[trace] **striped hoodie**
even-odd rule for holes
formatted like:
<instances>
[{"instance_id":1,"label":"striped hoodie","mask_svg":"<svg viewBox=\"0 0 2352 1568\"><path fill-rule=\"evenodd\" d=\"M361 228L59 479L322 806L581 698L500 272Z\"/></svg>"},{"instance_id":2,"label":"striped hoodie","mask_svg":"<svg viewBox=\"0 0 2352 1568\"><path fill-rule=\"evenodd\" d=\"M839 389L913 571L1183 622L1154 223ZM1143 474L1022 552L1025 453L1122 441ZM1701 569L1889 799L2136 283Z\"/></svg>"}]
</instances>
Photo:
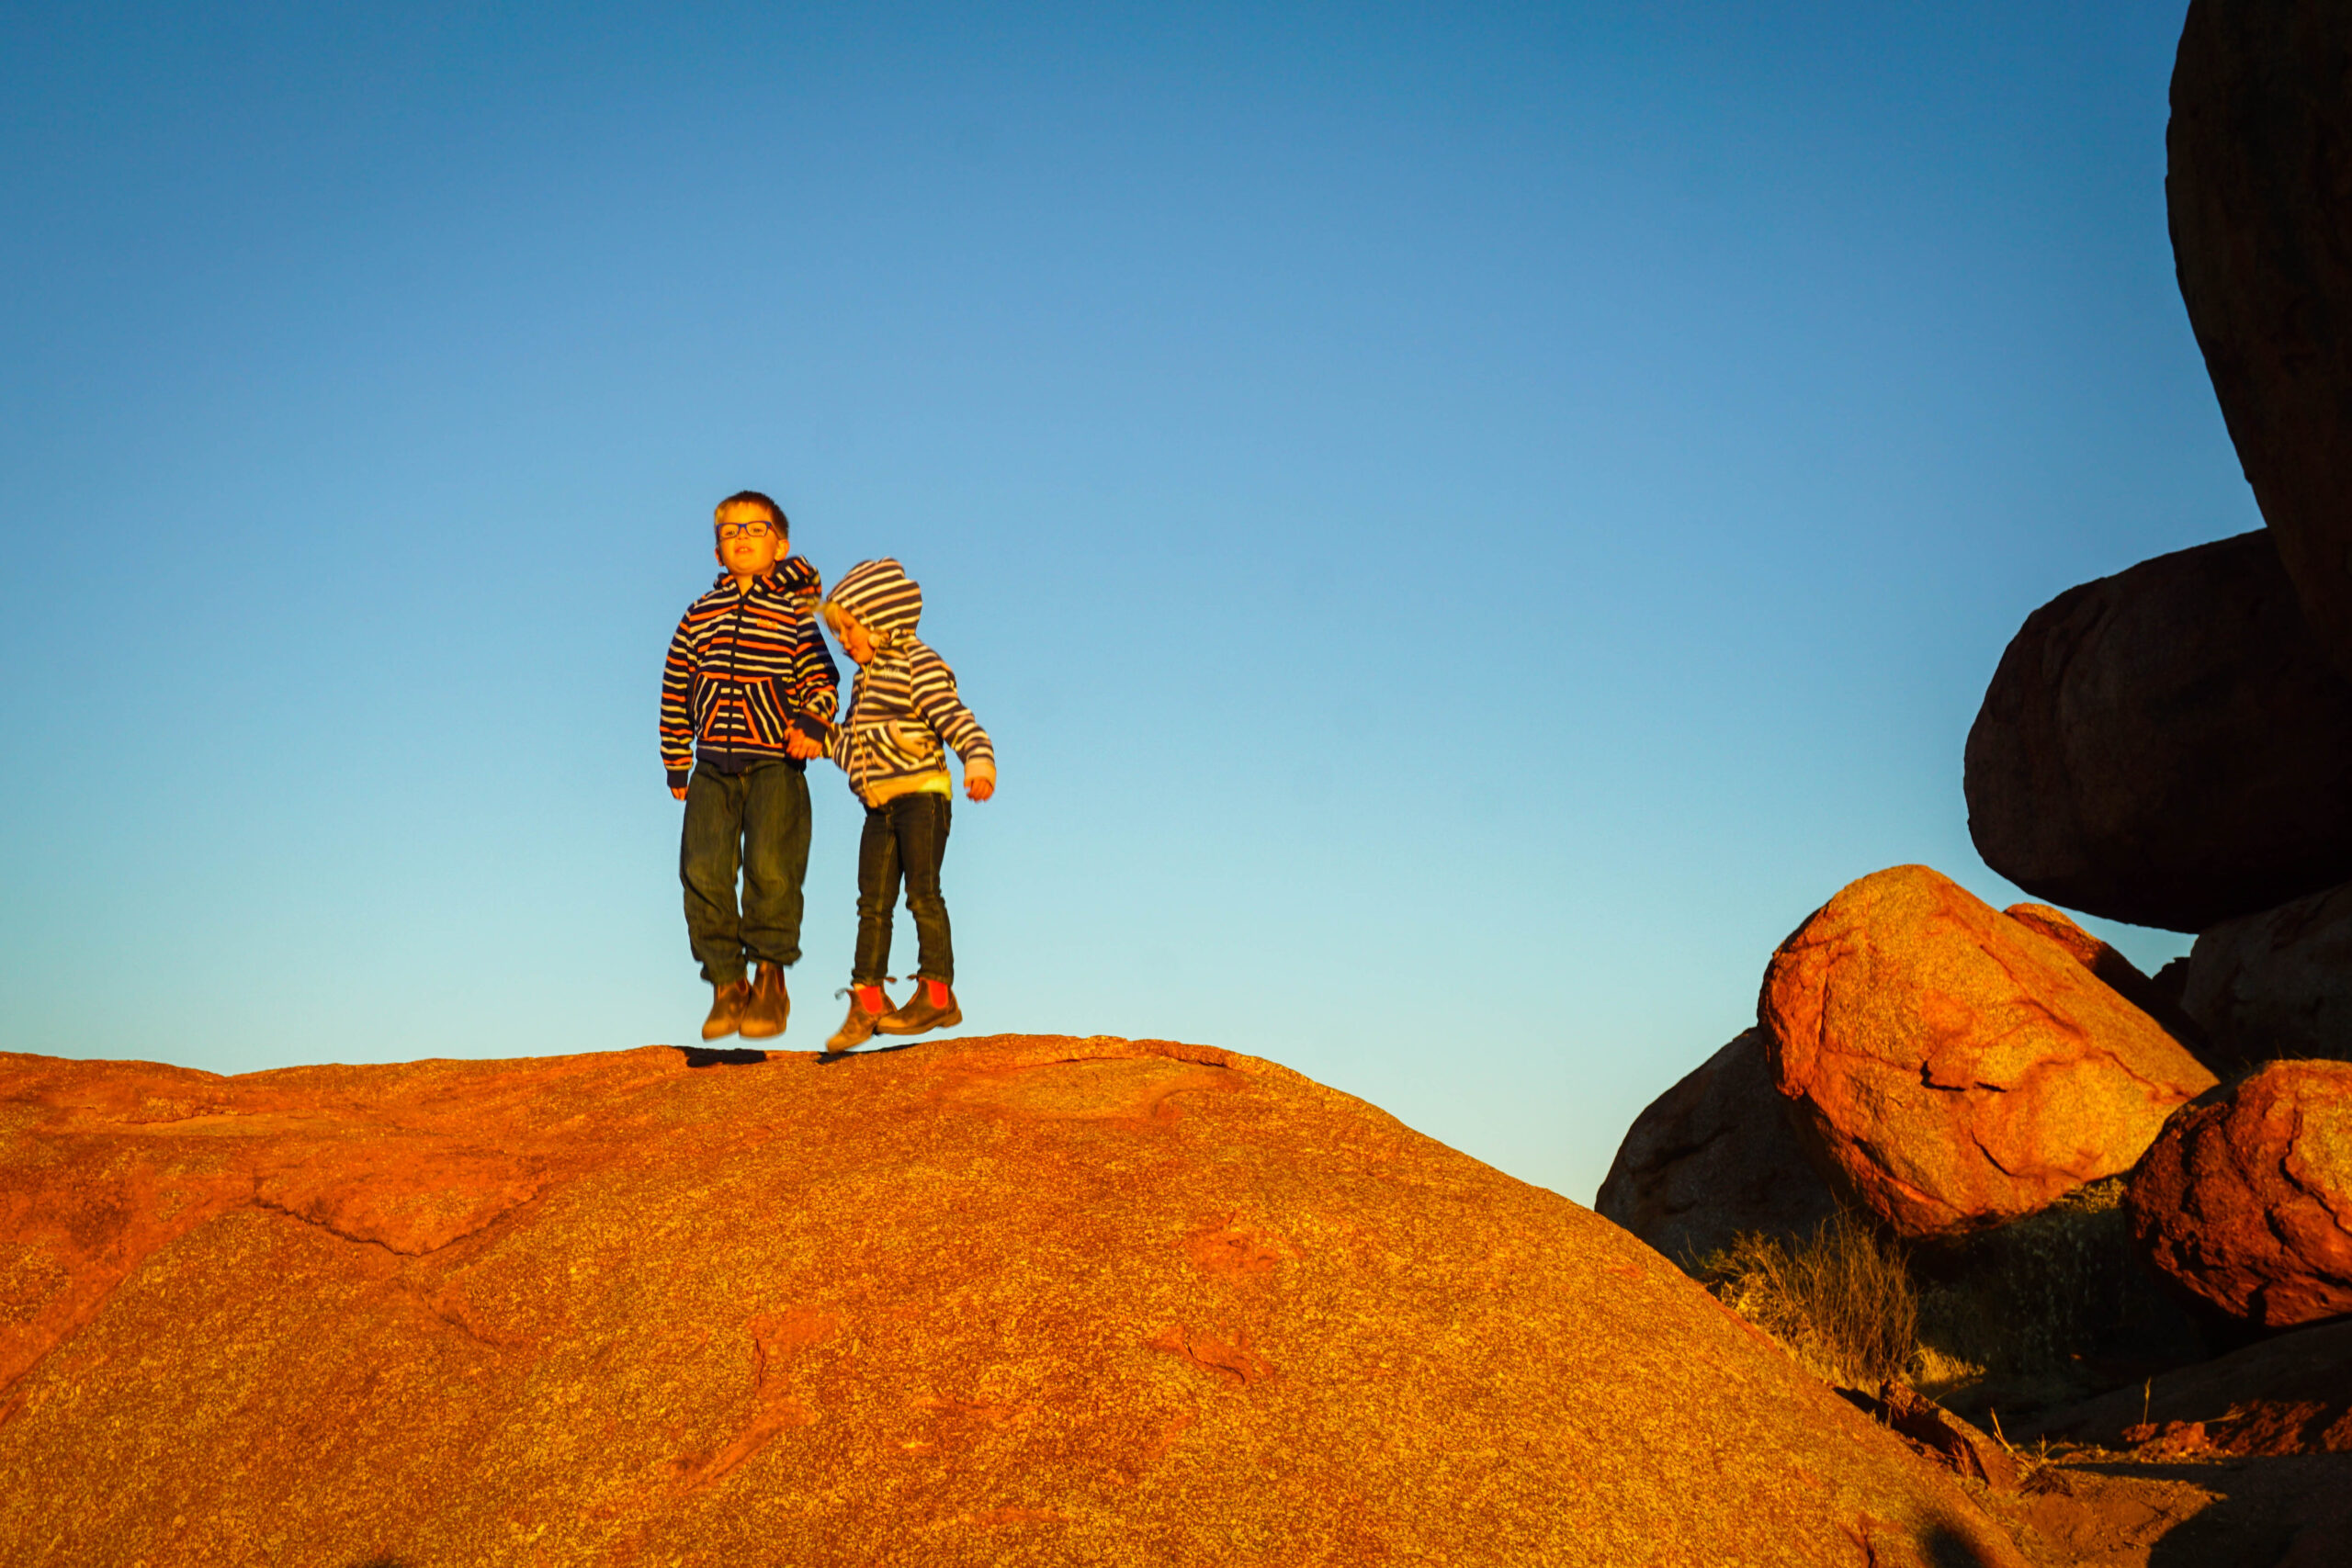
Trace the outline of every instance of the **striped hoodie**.
<instances>
[{"instance_id":1,"label":"striped hoodie","mask_svg":"<svg viewBox=\"0 0 2352 1568\"><path fill-rule=\"evenodd\" d=\"M810 613L820 585L815 570L803 557L792 556L740 594L729 573L689 606L673 638L664 668L660 722L661 751L672 787L684 786L697 755L728 772L754 760L784 756L787 725L797 719L803 731L820 736L832 722L838 705L838 671Z\"/></svg>"},{"instance_id":2,"label":"striped hoodie","mask_svg":"<svg viewBox=\"0 0 2352 1568\"><path fill-rule=\"evenodd\" d=\"M854 791L869 808L918 791L950 793L944 751L952 747L969 773L976 763L994 770L992 743L972 713L959 699L955 675L942 658L914 635L923 604L920 588L894 558L861 562L842 576L826 601L850 615L872 635L876 652L855 675L847 717L829 736L829 754L845 772Z\"/></svg>"}]
</instances>

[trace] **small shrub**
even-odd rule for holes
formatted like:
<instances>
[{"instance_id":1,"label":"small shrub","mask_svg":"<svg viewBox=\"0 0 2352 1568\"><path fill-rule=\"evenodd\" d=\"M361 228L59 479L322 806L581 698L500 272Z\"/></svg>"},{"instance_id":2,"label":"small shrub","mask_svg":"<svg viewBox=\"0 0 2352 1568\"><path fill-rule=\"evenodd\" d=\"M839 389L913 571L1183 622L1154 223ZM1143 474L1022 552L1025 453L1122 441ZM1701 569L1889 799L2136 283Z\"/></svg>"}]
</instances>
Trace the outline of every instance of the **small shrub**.
<instances>
[{"instance_id":1,"label":"small shrub","mask_svg":"<svg viewBox=\"0 0 2352 1568\"><path fill-rule=\"evenodd\" d=\"M1851 1215L1842 1213L1799 1244L1762 1235L1743 1235L1700 1264L1717 1298L1781 1342L1806 1368L1830 1382L1869 1387L1910 1371L1917 1355L1918 1300L1903 1251Z\"/></svg>"},{"instance_id":2,"label":"small shrub","mask_svg":"<svg viewBox=\"0 0 2352 1568\"><path fill-rule=\"evenodd\" d=\"M2081 1188L2048 1210L1948 1246L1948 1255L1925 1260L1931 1281L1923 1300L1926 1337L1939 1348L2003 1374L2047 1373L2065 1368L2086 1347L2125 1317L2128 1290L2136 1273L2120 1201L2120 1179Z\"/></svg>"},{"instance_id":3,"label":"small shrub","mask_svg":"<svg viewBox=\"0 0 2352 1568\"><path fill-rule=\"evenodd\" d=\"M1723 1302L1780 1342L1811 1372L1835 1384L1869 1387L1895 1377L1973 1420L1986 1421L1994 1405L2013 1414L2059 1405L2211 1354L2193 1321L2165 1295L2134 1254L2120 1203L2122 1181L2114 1179L2080 1189L2048 1210L1977 1235L1902 1247L1848 1213L1798 1242L1748 1234L1698 1263L1701 1277Z\"/></svg>"},{"instance_id":4,"label":"small shrub","mask_svg":"<svg viewBox=\"0 0 2352 1568\"><path fill-rule=\"evenodd\" d=\"M1950 1404L1955 1396L1981 1383L1987 1373L1984 1365L1951 1354L1928 1340L1924 1328L1908 1371L1907 1380L1917 1392L1941 1404ZM1921 1310L1923 1322L1930 1307L1928 1299L1922 1296Z\"/></svg>"},{"instance_id":5,"label":"small shrub","mask_svg":"<svg viewBox=\"0 0 2352 1568\"><path fill-rule=\"evenodd\" d=\"M2012 1412L2071 1402L2210 1354L2193 1319L2166 1295L2138 1258L2120 1203L2124 1181L2120 1177L2081 1188L2048 1209L1984 1233L1924 1248L1912 1260L1920 1280L1919 1328L1924 1354L1936 1353L1984 1368L1984 1385L1963 1413L1977 1415L1974 1404L1995 1400Z\"/></svg>"}]
</instances>

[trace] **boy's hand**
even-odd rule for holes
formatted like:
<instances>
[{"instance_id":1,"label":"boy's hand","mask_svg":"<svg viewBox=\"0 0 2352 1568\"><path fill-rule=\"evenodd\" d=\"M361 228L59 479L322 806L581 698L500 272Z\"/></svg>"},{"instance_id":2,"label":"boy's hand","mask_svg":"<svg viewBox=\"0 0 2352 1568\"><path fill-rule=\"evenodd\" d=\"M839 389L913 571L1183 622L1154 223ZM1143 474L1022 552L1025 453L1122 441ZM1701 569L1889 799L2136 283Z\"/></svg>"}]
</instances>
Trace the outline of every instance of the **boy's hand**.
<instances>
[{"instance_id":1,"label":"boy's hand","mask_svg":"<svg viewBox=\"0 0 2352 1568\"><path fill-rule=\"evenodd\" d=\"M686 798L688 791L686 786L673 786L670 791L675 799L683 801Z\"/></svg>"},{"instance_id":2,"label":"boy's hand","mask_svg":"<svg viewBox=\"0 0 2352 1568\"><path fill-rule=\"evenodd\" d=\"M982 802L989 800L993 795L996 779L993 768L974 769L967 767L965 782L967 795L972 801Z\"/></svg>"},{"instance_id":3,"label":"boy's hand","mask_svg":"<svg viewBox=\"0 0 2352 1568\"><path fill-rule=\"evenodd\" d=\"M797 760L808 761L827 755L825 743L795 727L787 734L785 745L787 755Z\"/></svg>"}]
</instances>

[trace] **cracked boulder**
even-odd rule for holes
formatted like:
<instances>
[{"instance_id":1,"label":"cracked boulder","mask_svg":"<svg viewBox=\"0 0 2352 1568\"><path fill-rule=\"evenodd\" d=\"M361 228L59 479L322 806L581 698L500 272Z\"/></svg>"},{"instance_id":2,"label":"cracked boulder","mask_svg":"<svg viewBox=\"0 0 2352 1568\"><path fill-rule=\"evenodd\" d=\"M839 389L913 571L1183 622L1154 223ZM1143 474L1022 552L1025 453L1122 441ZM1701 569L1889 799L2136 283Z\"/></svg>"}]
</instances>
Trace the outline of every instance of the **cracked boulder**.
<instances>
[{"instance_id":1,"label":"cracked boulder","mask_svg":"<svg viewBox=\"0 0 2352 1568\"><path fill-rule=\"evenodd\" d=\"M2174 1110L2216 1082L2214 1077L2154 1021L2111 989L2042 931L1996 910L1931 868L1910 864L1853 882L1785 940L1769 964L1758 1006L1775 1084L1821 1167L1846 1195L1902 1235L1923 1237L1962 1234L2041 1210L2078 1187L2130 1169Z\"/></svg>"},{"instance_id":2,"label":"cracked boulder","mask_svg":"<svg viewBox=\"0 0 2352 1568\"><path fill-rule=\"evenodd\" d=\"M1170 1042L1011 1036L922 1043L821 1064L812 1054L662 1048L539 1060L306 1068L230 1078L152 1066L0 1055L0 1562L15 1564L413 1563L1179 1564L1236 1562L1610 1565L1638 1562L2022 1565L1967 1494L1619 1227L1267 1061Z\"/></svg>"},{"instance_id":3,"label":"cracked boulder","mask_svg":"<svg viewBox=\"0 0 2352 1568\"><path fill-rule=\"evenodd\" d=\"M2087 931L2060 910L2041 903L2021 902L2006 908L2004 914L2052 940L2112 990L2150 1017L2200 1060L2211 1065L2211 1043L2206 1031L2176 998L2109 943Z\"/></svg>"},{"instance_id":4,"label":"cracked boulder","mask_svg":"<svg viewBox=\"0 0 2352 1568\"><path fill-rule=\"evenodd\" d=\"M2276 1330L2352 1313L2352 1062L2278 1061L2176 1115L2133 1174L2124 1200L2135 1239L2155 1269L2189 1293L2241 1321Z\"/></svg>"},{"instance_id":5,"label":"cracked boulder","mask_svg":"<svg viewBox=\"0 0 2352 1568\"><path fill-rule=\"evenodd\" d=\"M1837 1203L1791 1124L1785 1101L1774 1091L1761 1032L1751 1028L1734 1039L1646 1107L1630 1128L1596 1197L1595 1209L1689 1270L1746 1232L1801 1241L1836 1215Z\"/></svg>"},{"instance_id":6,"label":"cracked boulder","mask_svg":"<svg viewBox=\"0 0 2352 1568\"><path fill-rule=\"evenodd\" d=\"M1988 866L2041 899L2105 918L2191 932L2352 878L2352 690L2305 623L2269 534L2259 531L2153 558L2064 592L2031 614L2003 654L1966 740L1963 780L1972 840Z\"/></svg>"}]
</instances>

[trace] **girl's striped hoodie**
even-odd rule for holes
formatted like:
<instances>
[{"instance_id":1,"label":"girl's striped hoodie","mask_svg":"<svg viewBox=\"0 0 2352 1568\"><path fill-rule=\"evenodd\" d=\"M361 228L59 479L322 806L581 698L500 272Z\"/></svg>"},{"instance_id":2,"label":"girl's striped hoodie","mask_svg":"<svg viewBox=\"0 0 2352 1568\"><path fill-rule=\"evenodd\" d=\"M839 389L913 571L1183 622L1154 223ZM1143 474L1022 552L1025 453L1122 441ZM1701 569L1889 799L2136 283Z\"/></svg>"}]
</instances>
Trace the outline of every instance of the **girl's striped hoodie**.
<instances>
[{"instance_id":1,"label":"girl's striped hoodie","mask_svg":"<svg viewBox=\"0 0 2352 1568\"><path fill-rule=\"evenodd\" d=\"M829 736L829 754L845 772L854 793L870 808L913 792L953 793L944 754L951 747L962 761L968 777L975 766L994 773L992 743L976 717L959 698L955 675L942 658L914 635L922 607L922 591L893 558L859 563L843 575L826 600L862 625L873 637L874 655L855 675L847 717Z\"/></svg>"},{"instance_id":2,"label":"girl's striped hoodie","mask_svg":"<svg viewBox=\"0 0 2352 1568\"><path fill-rule=\"evenodd\" d=\"M838 705L838 671L810 613L820 585L817 571L803 557L792 556L739 594L729 573L689 606L673 637L664 668L660 726L662 755L672 788L684 785L697 754L724 772L735 772L757 760L786 757L785 738L797 718L806 732L820 736L832 722Z\"/></svg>"}]
</instances>

